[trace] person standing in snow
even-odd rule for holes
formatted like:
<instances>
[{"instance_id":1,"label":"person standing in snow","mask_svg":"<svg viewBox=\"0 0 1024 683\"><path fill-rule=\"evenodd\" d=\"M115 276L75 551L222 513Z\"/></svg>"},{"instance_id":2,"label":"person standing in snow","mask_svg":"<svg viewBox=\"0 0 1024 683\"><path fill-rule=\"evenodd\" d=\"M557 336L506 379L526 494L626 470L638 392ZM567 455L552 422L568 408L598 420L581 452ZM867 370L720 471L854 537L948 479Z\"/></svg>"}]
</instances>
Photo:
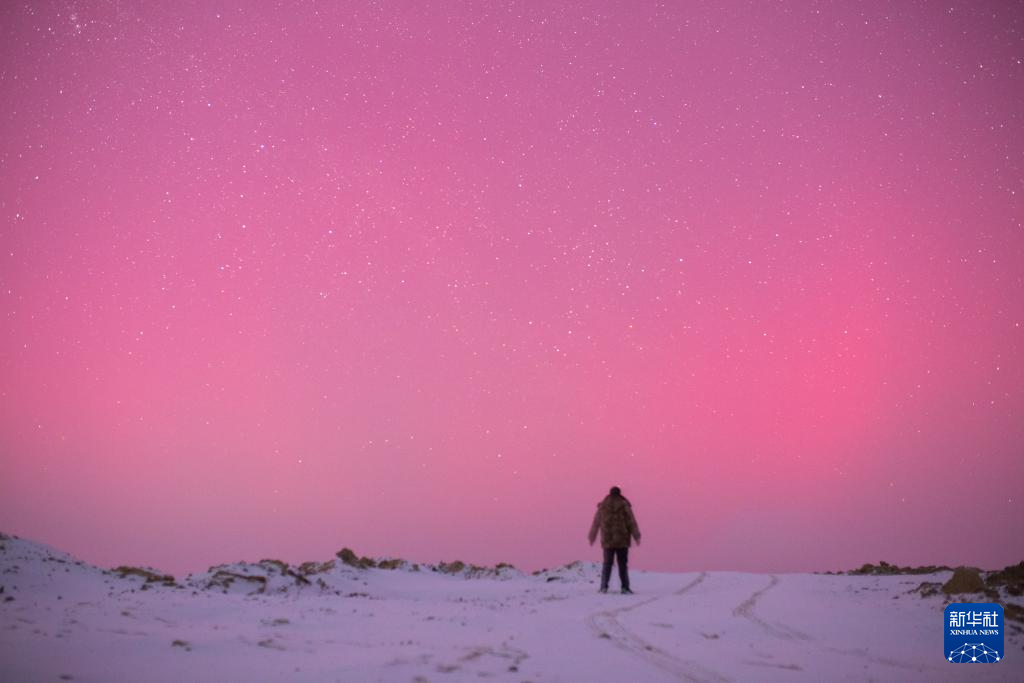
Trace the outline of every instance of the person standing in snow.
<instances>
[{"instance_id":1,"label":"person standing in snow","mask_svg":"<svg viewBox=\"0 0 1024 683\"><path fill-rule=\"evenodd\" d=\"M598 505L588 537L590 545L594 544L599 530L604 553L600 592L607 593L613 562L617 562L622 594L631 594L628 572L628 550L633 539L640 545L641 535L629 501L621 493L621 489L616 486L611 488L609 493Z\"/></svg>"}]
</instances>

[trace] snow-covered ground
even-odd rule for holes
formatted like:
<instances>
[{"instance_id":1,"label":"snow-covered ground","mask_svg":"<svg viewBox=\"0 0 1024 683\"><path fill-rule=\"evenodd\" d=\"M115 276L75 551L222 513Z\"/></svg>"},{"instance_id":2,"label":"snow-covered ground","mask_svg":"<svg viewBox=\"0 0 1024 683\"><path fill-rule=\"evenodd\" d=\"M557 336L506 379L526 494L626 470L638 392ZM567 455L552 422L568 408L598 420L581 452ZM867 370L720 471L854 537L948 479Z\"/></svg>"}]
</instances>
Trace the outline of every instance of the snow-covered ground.
<instances>
[{"instance_id":1,"label":"snow-covered ground","mask_svg":"<svg viewBox=\"0 0 1024 683\"><path fill-rule=\"evenodd\" d=\"M770 575L726 572L676 573L632 572L635 595L597 594L597 564L579 563L533 576L505 568L497 573L447 567L451 573L405 564L396 569L361 569L337 560L298 567L272 562L225 565L175 583L99 569L45 546L9 536L0 538L0 681L322 681L411 683L492 680L520 683L608 681L1024 681L1024 635L1018 625L1009 627L1004 661L984 666L949 664L943 657L943 608L947 599L940 594L924 597L912 591L924 581L944 582L951 574L876 576L797 574Z\"/></svg>"}]
</instances>

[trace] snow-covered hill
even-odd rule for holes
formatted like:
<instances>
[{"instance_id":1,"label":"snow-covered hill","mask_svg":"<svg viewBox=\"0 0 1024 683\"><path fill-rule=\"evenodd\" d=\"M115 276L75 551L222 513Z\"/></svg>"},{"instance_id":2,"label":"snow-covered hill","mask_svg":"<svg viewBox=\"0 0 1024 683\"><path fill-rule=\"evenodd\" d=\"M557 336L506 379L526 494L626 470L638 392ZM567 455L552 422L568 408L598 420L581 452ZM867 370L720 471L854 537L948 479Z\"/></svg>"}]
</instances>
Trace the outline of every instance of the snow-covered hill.
<instances>
[{"instance_id":1,"label":"snow-covered hill","mask_svg":"<svg viewBox=\"0 0 1024 683\"><path fill-rule=\"evenodd\" d=\"M943 659L942 612L950 597L929 587L949 580L950 571L926 575L856 575L632 572L635 595L597 594L598 565L587 561L527 576L511 567L485 568L454 564L431 566L396 560L369 560L346 550L330 560L293 566L273 560L222 565L178 580L148 568L99 569L44 545L0 534L0 681L368 681L402 682L494 680L518 683L552 681L898 681L1024 681L1024 633L1019 622L1011 622L1004 661L965 669ZM1020 606L1024 600L1000 587L1000 603ZM988 600L978 595L963 600Z\"/></svg>"}]
</instances>

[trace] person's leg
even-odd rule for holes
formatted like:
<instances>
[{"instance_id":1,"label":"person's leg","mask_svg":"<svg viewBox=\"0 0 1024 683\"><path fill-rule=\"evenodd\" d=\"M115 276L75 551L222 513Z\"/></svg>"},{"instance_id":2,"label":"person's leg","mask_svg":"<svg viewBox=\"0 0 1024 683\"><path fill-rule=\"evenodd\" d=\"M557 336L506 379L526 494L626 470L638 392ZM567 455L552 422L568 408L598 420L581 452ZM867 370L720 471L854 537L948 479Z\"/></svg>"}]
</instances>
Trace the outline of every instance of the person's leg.
<instances>
[{"instance_id":1,"label":"person's leg","mask_svg":"<svg viewBox=\"0 0 1024 683\"><path fill-rule=\"evenodd\" d=\"M600 591L607 591L612 570L612 565L614 558L614 551L611 549L603 549L603 562Z\"/></svg>"},{"instance_id":2,"label":"person's leg","mask_svg":"<svg viewBox=\"0 0 1024 683\"><path fill-rule=\"evenodd\" d=\"M621 587L623 591L630 591L630 585L628 573L628 548L616 548L618 569Z\"/></svg>"}]
</instances>

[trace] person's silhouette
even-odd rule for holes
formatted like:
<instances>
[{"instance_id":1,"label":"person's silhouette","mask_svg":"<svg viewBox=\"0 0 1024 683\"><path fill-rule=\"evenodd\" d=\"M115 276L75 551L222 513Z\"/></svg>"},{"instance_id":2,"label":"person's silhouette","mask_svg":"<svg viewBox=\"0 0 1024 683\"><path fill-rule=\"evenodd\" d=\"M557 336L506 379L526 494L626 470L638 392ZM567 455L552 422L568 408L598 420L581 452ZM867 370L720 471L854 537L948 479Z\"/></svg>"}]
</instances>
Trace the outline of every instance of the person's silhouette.
<instances>
[{"instance_id":1,"label":"person's silhouette","mask_svg":"<svg viewBox=\"0 0 1024 683\"><path fill-rule=\"evenodd\" d=\"M593 545L599 531L604 555L601 580L600 592L607 593L613 562L617 562L622 593L626 594L631 593L628 571L628 552L632 539L640 545L641 535L629 501L622 495L619 487L613 486L609 493L598 505L588 537L589 543Z\"/></svg>"}]
</instances>

